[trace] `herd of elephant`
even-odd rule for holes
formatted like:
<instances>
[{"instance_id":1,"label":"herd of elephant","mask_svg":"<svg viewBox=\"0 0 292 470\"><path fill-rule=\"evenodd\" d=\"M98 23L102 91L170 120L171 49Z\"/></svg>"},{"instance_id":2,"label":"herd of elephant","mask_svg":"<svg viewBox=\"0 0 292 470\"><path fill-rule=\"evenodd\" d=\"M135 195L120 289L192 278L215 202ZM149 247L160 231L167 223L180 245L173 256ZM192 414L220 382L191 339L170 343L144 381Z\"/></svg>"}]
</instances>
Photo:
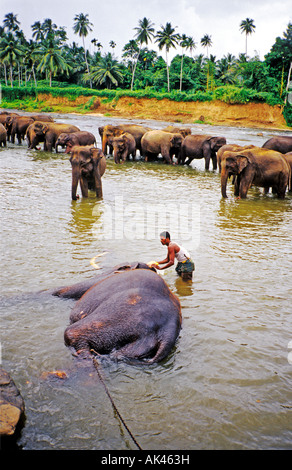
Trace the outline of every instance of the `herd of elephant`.
<instances>
[{"instance_id":1,"label":"herd of elephant","mask_svg":"<svg viewBox=\"0 0 292 470\"><path fill-rule=\"evenodd\" d=\"M234 194L244 199L251 185L262 186L267 192L270 187L279 198L284 198L287 190L291 191L292 143L292 136L281 136L270 139L261 147L250 145L245 147L234 144L227 144L225 136L193 135L190 129L170 126L164 129L158 130L132 124L116 126L106 125L98 129L102 144L101 150L97 147L94 135L75 126L56 122L49 116L43 115L20 116L19 114L2 112L0 116L0 144L6 146L7 140L14 144L16 136L20 145L25 137L30 149L38 149L39 144L43 142L44 150L50 152L57 151L60 146L69 154L72 167L72 200L77 198L76 191L79 182L83 197L87 197L89 189L96 191L96 197L102 197L102 184L101 180L106 168L106 155L113 154L116 165L131 158L135 159L137 150L145 161L161 158L168 164L190 164L193 159L205 159L205 169L208 170L212 159L213 170L220 169L222 197L227 197L226 188L228 177L234 176ZM124 263L83 282L48 291L49 294L63 298L74 298L77 302L71 313L70 324L66 329L64 336L66 345L73 348L77 356L89 356L93 350L100 355L106 354L116 359L136 360L151 363L160 361L167 357L174 345L180 331L182 318L180 302L154 268L143 262Z\"/></svg>"},{"instance_id":2,"label":"herd of elephant","mask_svg":"<svg viewBox=\"0 0 292 470\"><path fill-rule=\"evenodd\" d=\"M88 196L88 190L94 190L98 198L102 197L102 177L106 168L106 155L112 155L116 164L123 163L131 158L135 160L137 150L146 162L161 159L168 164L184 164L189 165L193 159L205 159L205 169L209 170L211 160L214 171L218 168L221 175L221 192L223 197L227 198L227 182L229 177L233 175L234 195L241 198L246 198L248 190L252 185L263 187L266 194L271 187L273 192L280 198L284 198L287 191L292 191L291 171L292 167L292 136L276 136L270 139L261 147L252 145L242 146L235 144L227 144L226 137L213 135L192 134L190 129L171 126L161 129L154 129L137 124L106 125L98 128L102 146L100 150L96 144L96 137L88 131L81 131L77 126L55 122L51 116L43 114L21 116L17 113L11 113L1 112L0 117L0 145L6 146L7 140L14 144L17 137L19 145L26 138L29 149L37 149L42 141L44 151L58 151L59 147L65 148L65 152L69 154L72 167L72 199L77 200L77 187L79 182L83 198Z\"/></svg>"}]
</instances>

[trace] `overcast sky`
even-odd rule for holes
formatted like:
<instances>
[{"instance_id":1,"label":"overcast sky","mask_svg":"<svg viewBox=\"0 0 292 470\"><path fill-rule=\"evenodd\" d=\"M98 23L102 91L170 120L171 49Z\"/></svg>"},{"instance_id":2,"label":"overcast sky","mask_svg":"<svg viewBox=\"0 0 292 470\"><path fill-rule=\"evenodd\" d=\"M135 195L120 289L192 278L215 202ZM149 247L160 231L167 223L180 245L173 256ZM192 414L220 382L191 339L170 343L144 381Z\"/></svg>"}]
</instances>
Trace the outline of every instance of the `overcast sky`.
<instances>
[{"instance_id":1,"label":"overcast sky","mask_svg":"<svg viewBox=\"0 0 292 470\"><path fill-rule=\"evenodd\" d=\"M165 0L51 0L45 2L38 2L34 0L0 0L1 25L6 14L12 12L16 15L27 38L31 39L31 25L36 21L42 21L46 18L51 18L56 25L66 27L69 43L76 42L82 45L81 39L73 33L74 15L81 13L88 14L90 20L93 25L93 30L86 39L86 45L93 53L94 49L90 41L95 37L103 46L102 53L110 51L109 42L113 41L117 44L114 53L117 58L121 58L122 50L125 44L134 37L139 20L145 17L152 21L156 32L169 21L176 28L176 32L193 37L197 45L193 55L206 54L206 50L201 46L200 41L205 34L211 36L212 46L208 51L219 59L229 53L237 56L245 51L245 35L240 32L239 28L241 21L247 18L253 19L256 27L255 32L248 37L248 55L252 57L257 53L262 61L265 54L269 52L277 36L282 36L292 18L292 5L291 0ZM158 51L157 46L150 43L148 47Z\"/></svg>"}]
</instances>

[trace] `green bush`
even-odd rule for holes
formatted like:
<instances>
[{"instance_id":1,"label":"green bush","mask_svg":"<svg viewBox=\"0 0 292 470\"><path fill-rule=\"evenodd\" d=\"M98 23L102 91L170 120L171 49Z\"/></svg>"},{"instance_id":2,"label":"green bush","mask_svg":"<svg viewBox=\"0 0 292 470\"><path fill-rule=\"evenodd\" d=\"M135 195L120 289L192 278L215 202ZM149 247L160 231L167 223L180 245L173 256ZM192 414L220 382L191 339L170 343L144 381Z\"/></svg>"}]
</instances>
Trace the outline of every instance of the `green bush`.
<instances>
[{"instance_id":1,"label":"green bush","mask_svg":"<svg viewBox=\"0 0 292 470\"><path fill-rule=\"evenodd\" d=\"M292 127L292 105L291 105L288 103L287 103L284 108L283 113L285 119L288 126L291 127Z\"/></svg>"},{"instance_id":2,"label":"green bush","mask_svg":"<svg viewBox=\"0 0 292 470\"><path fill-rule=\"evenodd\" d=\"M213 91L181 92L177 90L173 90L170 92L158 92L150 86L142 90L133 90L135 91L121 89L111 90L107 89L99 90L87 88L76 85L63 84L59 82L54 82L51 88L46 81L40 81L36 89L34 86L24 87L18 87L2 86L2 95L4 100L11 102L18 100L30 99L31 101L37 99L38 94L50 94L55 97L65 97L72 101L76 100L79 96L97 97L102 98L104 102L117 101L120 97L147 98L149 99L154 98L158 100L167 99L178 102L205 101L219 100L229 104L245 104L251 102L265 102L272 106L282 104L282 100L272 93L266 92L259 92L255 90L243 87L239 87L232 85L227 85L218 87ZM290 111L286 110L286 114L290 115Z\"/></svg>"}]
</instances>

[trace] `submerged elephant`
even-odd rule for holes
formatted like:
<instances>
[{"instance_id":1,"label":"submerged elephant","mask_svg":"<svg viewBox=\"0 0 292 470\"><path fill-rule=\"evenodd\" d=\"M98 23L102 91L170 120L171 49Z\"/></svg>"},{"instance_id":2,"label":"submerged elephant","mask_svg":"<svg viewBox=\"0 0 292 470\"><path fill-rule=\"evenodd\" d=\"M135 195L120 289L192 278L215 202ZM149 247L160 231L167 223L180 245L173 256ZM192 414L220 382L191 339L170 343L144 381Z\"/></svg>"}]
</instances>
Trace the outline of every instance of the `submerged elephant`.
<instances>
[{"instance_id":1,"label":"submerged elephant","mask_svg":"<svg viewBox=\"0 0 292 470\"><path fill-rule=\"evenodd\" d=\"M291 175L291 169L284 157L281 153L272 150L255 147L251 149L235 152L225 151L221 163L221 192L223 197L227 198L226 188L229 175L237 175L235 183L234 194L242 198L246 198L249 188L253 185L263 187L267 190L270 186L280 199L285 198L285 194Z\"/></svg>"},{"instance_id":2,"label":"submerged elephant","mask_svg":"<svg viewBox=\"0 0 292 470\"><path fill-rule=\"evenodd\" d=\"M134 161L136 154L136 143L135 139L132 134L128 133L129 132L125 132L109 140L110 144L112 144L113 148L114 161L117 164L121 162L121 160L123 164L129 157L131 155Z\"/></svg>"},{"instance_id":3,"label":"submerged elephant","mask_svg":"<svg viewBox=\"0 0 292 470\"><path fill-rule=\"evenodd\" d=\"M141 140L143 136L150 128L145 127L140 125L128 124L115 126L111 125L105 125L101 131L102 133L102 150L104 154L106 154L107 148L110 144L109 139L120 135L125 132L132 134L135 139L136 143L136 148L141 152Z\"/></svg>"},{"instance_id":4,"label":"submerged elephant","mask_svg":"<svg viewBox=\"0 0 292 470\"><path fill-rule=\"evenodd\" d=\"M161 130L152 130L145 133L141 140L142 153L146 162L150 159L156 159L160 153L167 164L172 163L172 157L174 156L179 159L179 157L183 140L184 140L182 135L178 133L174 133L168 132Z\"/></svg>"},{"instance_id":5,"label":"submerged elephant","mask_svg":"<svg viewBox=\"0 0 292 470\"><path fill-rule=\"evenodd\" d=\"M106 168L106 160L104 155L100 149L92 146L73 146L71 153L70 160L72 168L72 188L71 192L73 201L77 199L77 190L78 182L80 182L81 191L83 197L88 197L88 190L95 191L98 198L103 197L102 188L102 177Z\"/></svg>"},{"instance_id":6,"label":"submerged elephant","mask_svg":"<svg viewBox=\"0 0 292 470\"><path fill-rule=\"evenodd\" d=\"M65 153L70 153L72 149L75 145L87 146L88 145L94 145L96 144L96 140L95 136L91 133L87 131L76 131L78 132L68 133L61 133L58 138L56 142L55 147L56 153L58 153L58 148L59 144L62 148L66 147Z\"/></svg>"},{"instance_id":7,"label":"submerged elephant","mask_svg":"<svg viewBox=\"0 0 292 470\"><path fill-rule=\"evenodd\" d=\"M174 346L181 328L181 307L178 298L172 293L162 277L157 274L153 268L149 268L147 264L137 262L132 264L127 263L110 269L106 272L86 281L67 287L60 288L52 291L53 295L64 298L79 299L71 311L70 324L66 329L64 334L65 344L73 349L79 354L89 354L92 349L100 355L107 355L111 358L118 360L136 360L145 362L149 364L161 361L168 356Z\"/></svg>"},{"instance_id":8,"label":"submerged elephant","mask_svg":"<svg viewBox=\"0 0 292 470\"><path fill-rule=\"evenodd\" d=\"M262 147L268 149L274 150L284 154L289 152L292 151L292 136L274 136L265 142Z\"/></svg>"},{"instance_id":9,"label":"submerged elephant","mask_svg":"<svg viewBox=\"0 0 292 470\"><path fill-rule=\"evenodd\" d=\"M28 145L30 149L36 148L39 143L43 141L44 143L44 150L47 151L52 152L53 148L55 148L56 142L58 138L61 133L68 133L75 132L80 130L77 126L60 123L56 123L36 121L29 126L27 134L28 138Z\"/></svg>"},{"instance_id":10,"label":"submerged elephant","mask_svg":"<svg viewBox=\"0 0 292 470\"><path fill-rule=\"evenodd\" d=\"M190 135L186 136L184 140L182 145L180 158L178 162L179 163L185 164L189 165L193 159L205 159L205 169L209 171L210 160L212 160L213 170L217 170L217 157L216 153L222 146L226 144L226 138L221 136L199 135Z\"/></svg>"}]
</instances>

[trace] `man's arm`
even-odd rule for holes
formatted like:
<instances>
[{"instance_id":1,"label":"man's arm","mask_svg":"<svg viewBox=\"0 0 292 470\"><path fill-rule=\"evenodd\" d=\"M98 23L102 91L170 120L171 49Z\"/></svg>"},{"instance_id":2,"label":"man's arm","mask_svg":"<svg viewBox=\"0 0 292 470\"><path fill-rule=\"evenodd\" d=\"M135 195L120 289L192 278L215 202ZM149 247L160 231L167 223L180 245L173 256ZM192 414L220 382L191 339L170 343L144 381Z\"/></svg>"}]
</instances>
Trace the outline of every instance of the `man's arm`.
<instances>
[{"instance_id":1,"label":"man's arm","mask_svg":"<svg viewBox=\"0 0 292 470\"><path fill-rule=\"evenodd\" d=\"M164 264L166 265L161 267L160 266L156 266L156 269L160 270L165 269L173 265L175 260L175 251L174 246L168 246L168 255L166 259L157 263L162 264ZM168 263L166 264L164 263Z\"/></svg>"}]
</instances>

